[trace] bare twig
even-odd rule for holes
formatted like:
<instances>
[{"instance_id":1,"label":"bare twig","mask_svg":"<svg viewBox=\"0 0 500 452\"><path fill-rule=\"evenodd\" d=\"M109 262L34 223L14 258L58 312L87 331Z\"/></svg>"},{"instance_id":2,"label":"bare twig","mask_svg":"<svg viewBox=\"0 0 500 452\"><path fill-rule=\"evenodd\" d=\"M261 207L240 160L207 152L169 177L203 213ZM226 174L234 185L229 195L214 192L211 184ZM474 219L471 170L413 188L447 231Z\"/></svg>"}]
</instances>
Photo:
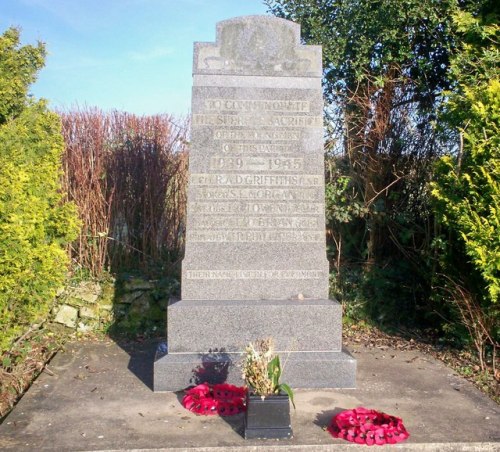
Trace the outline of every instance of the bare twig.
<instances>
[{"instance_id":1,"label":"bare twig","mask_svg":"<svg viewBox=\"0 0 500 452\"><path fill-rule=\"evenodd\" d=\"M62 113L63 133L66 144L64 159L64 187L70 200L77 205L82 225L80 236L71 246L68 251L81 268L86 268L95 276L101 275L103 271L133 264L147 271L149 266L158 262L166 251L178 254L183 244L183 229L186 199L187 157L187 120L176 120L168 115L145 116L141 117L117 111L107 112L88 108Z\"/></svg>"}]
</instances>

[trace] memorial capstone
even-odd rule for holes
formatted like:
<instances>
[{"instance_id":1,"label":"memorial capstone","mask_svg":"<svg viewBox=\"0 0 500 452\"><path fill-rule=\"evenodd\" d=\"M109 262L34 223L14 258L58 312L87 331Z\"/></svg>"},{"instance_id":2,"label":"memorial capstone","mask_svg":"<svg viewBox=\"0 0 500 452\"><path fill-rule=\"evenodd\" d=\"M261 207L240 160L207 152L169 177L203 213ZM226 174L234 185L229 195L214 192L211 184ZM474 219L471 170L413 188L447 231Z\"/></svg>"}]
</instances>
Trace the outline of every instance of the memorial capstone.
<instances>
[{"instance_id":1,"label":"memorial capstone","mask_svg":"<svg viewBox=\"0 0 500 452\"><path fill-rule=\"evenodd\" d=\"M155 361L154 391L172 391L206 381L242 384L237 366L241 352L249 341L270 336L275 339L277 350L286 355L285 380L295 387L355 387L356 362L341 346L341 305L328 298L328 262L326 256L324 186L322 67L321 47L300 44L300 26L292 22L268 16L246 16L217 23L216 43L194 43L192 114L192 137L190 153L185 255L182 265L181 300L171 302L168 308L167 343L160 344Z\"/></svg>"}]
</instances>

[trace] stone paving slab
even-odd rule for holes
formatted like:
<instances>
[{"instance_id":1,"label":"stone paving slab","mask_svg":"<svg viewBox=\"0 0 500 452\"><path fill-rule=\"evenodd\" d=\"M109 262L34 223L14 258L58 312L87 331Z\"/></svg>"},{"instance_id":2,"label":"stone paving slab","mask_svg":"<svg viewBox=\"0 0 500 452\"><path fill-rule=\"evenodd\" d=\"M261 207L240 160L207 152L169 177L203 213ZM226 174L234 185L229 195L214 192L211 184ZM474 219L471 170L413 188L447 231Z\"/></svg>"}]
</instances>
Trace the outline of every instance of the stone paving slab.
<instances>
[{"instance_id":1,"label":"stone paving slab","mask_svg":"<svg viewBox=\"0 0 500 452\"><path fill-rule=\"evenodd\" d=\"M74 343L68 345L65 352L58 353L49 366L50 372L44 372L0 426L0 449L7 451L214 451L302 451L340 451L363 447L332 438L324 429L335 412L360 406L377 409L402 418L411 436L406 442L392 446L376 447L376 450L463 451L500 451L500 407L467 382L430 356L414 351L379 350L358 346L350 349L358 361L357 390L296 390L297 411L292 412L293 439L288 441L243 440L243 415L226 418L197 416L184 410L179 401L181 394L152 392L152 383L155 342L120 344L110 341Z\"/></svg>"}]
</instances>

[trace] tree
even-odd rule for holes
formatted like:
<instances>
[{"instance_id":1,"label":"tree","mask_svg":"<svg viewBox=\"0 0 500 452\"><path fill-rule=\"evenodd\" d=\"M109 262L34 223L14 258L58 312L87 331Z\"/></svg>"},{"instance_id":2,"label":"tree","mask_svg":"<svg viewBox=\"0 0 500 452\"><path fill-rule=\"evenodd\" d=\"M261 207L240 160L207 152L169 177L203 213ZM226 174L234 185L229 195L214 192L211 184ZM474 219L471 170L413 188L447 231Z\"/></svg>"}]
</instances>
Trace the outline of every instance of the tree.
<instances>
[{"instance_id":1,"label":"tree","mask_svg":"<svg viewBox=\"0 0 500 452\"><path fill-rule=\"evenodd\" d=\"M371 81L381 86L388 74L398 68L402 75L412 80L410 101L426 99L430 106L440 91L448 86L446 75L450 46L452 42L449 32L451 21L450 11L454 9L455 1L408 0L265 0L272 14L301 23L302 37L307 44L322 44L325 82L325 93L328 101L342 101L352 93L360 83Z\"/></svg>"},{"instance_id":2,"label":"tree","mask_svg":"<svg viewBox=\"0 0 500 452\"><path fill-rule=\"evenodd\" d=\"M451 87L448 75L449 57L454 47L452 14L457 8L454 0L267 0L267 4L272 14L301 23L303 41L310 44L322 44L323 50L325 107L327 121L327 154L333 162L332 167L339 178L348 178L352 205L360 204L359 215L347 224L335 223L332 228L356 246L343 246L344 256L352 261L363 261L366 276L374 269L390 268L395 279L389 289L393 295L386 298L381 283L371 288L367 295L375 300L373 315L378 317L384 306L398 316L415 309L414 298L426 299L431 287L425 258L430 249L432 225L428 187L433 160L441 148L436 126L437 115L444 91ZM394 286L400 291L407 287L406 293L393 294ZM409 301L408 309L402 309L403 298ZM389 299L401 298L390 307ZM327 181L336 184L336 176ZM338 235L335 242L340 243L342 237Z\"/></svg>"},{"instance_id":3,"label":"tree","mask_svg":"<svg viewBox=\"0 0 500 452\"><path fill-rule=\"evenodd\" d=\"M500 308L499 304L500 292L500 79L499 26L495 8L491 2L484 2L468 10L457 12L454 17L462 42L452 61L451 67L456 83L454 91L450 92L443 109L442 119L449 128L458 129L460 138L457 153L444 156L437 162L432 190L438 217L443 227L441 269L447 276L436 279L436 285L440 282L445 286L478 351L481 364L484 369L485 353L485 343L493 346L493 367L495 363L495 352L500 345Z\"/></svg>"},{"instance_id":4,"label":"tree","mask_svg":"<svg viewBox=\"0 0 500 452\"><path fill-rule=\"evenodd\" d=\"M20 47L19 45L20 31L14 28L10 28L1 36L0 42L0 124L4 124L8 119L18 116L27 105L29 101L28 94L29 87L36 79L38 71L43 67L46 54L45 46L40 41L36 47L28 45Z\"/></svg>"},{"instance_id":5,"label":"tree","mask_svg":"<svg viewBox=\"0 0 500 452\"><path fill-rule=\"evenodd\" d=\"M67 273L68 261L65 245L75 237L78 227L74 206L64 202L64 196L60 189L61 155L63 148L59 116L48 111L45 101L34 101L28 95L29 85L35 80L38 70L42 67L45 54L45 46L20 46L18 29L8 29L0 38L0 327L2 334L0 341L0 350L5 350L19 334L33 322L43 319L46 315L56 291L62 284Z\"/></svg>"}]
</instances>

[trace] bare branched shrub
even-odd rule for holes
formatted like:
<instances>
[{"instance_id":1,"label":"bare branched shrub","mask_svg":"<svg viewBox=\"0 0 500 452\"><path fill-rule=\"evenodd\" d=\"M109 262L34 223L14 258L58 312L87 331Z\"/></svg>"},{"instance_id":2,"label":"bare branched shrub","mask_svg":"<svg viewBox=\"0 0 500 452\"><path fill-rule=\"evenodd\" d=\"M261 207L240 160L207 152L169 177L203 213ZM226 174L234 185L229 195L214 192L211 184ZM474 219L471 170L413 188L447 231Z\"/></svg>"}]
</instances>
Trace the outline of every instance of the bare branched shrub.
<instances>
[{"instance_id":1,"label":"bare branched shrub","mask_svg":"<svg viewBox=\"0 0 500 452\"><path fill-rule=\"evenodd\" d=\"M72 245L71 255L76 265L99 277L104 270L116 270L132 266L147 270L177 255L183 246L183 226L185 213L187 166L187 120L178 122L170 115L138 116L121 112L106 112L96 109L81 109L61 113L66 149L64 157L64 184L70 200L76 202L83 226L78 240Z\"/></svg>"},{"instance_id":2,"label":"bare branched shrub","mask_svg":"<svg viewBox=\"0 0 500 452\"><path fill-rule=\"evenodd\" d=\"M427 108L423 107L422 100L415 96L415 82L398 65L392 64L380 78L366 74L354 89L347 88L327 112L331 121L327 143L327 164L326 168L327 186L333 196L327 216L333 219L331 236L336 254L336 267L340 267L343 256L350 262L362 260L368 271L375 264L383 266L396 257L419 271L426 270L421 258L429 252L432 236L433 219L428 206L428 186L432 165L438 153L438 139L432 120L435 116L435 108L431 105ZM342 223L350 223L346 230L342 229Z\"/></svg>"},{"instance_id":3,"label":"bare branched shrub","mask_svg":"<svg viewBox=\"0 0 500 452\"><path fill-rule=\"evenodd\" d=\"M487 348L491 346L492 352L492 367L493 375L497 377L496 361L497 359L497 352L500 348L500 344L495 339L494 329L497 327L498 313L495 309L484 309L473 294L460 284L448 277L444 276L447 282L445 289L449 295L453 304L457 309L459 313L461 322L466 328L473 342L477 352L480 363L481 370L485 371L488 367L486 356Z\"/></svg>"},{"instance_id":4,"label":"bare branched shrub","mask_svg":"<svg viewBox=\"0 0 500 452\"><path fill-rule=\"evenodd\" d=\"M436 155L435 134L429 120L432 112L422 121L422 113L417 111L422 106L414 100L413 81L395 65L389 69L382 80L370 78L367 74L364 83L359 85L355 91L349 91L345 104L344 155L348 160L353 182L357 186L365 207L368 211L369 227L367 233L367 263L378 257L383 259L391 247L411 261L418 247L417 254L429 244L429 236L420 223L427 215L424 204L427 198L426 189L431 166ZM410 251L400 241L401 223L392 220L399 216L403 211L407 218L415 217L412 231L416 242L410 244ZM417 258L416 267L420 265Z\"/></svg>"}]
</instances>

